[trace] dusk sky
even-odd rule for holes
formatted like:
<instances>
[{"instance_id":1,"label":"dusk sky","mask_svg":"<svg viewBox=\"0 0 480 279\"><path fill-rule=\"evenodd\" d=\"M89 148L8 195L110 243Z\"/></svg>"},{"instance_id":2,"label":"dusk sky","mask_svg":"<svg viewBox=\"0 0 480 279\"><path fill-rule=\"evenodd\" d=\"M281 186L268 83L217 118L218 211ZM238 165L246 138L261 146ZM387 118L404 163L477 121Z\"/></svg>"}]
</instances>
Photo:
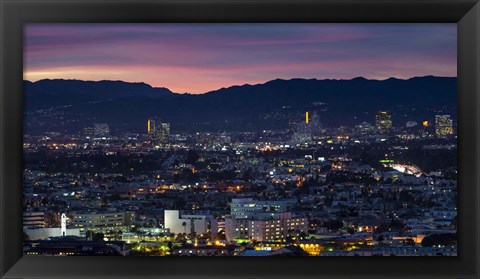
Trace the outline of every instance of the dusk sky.
<instances>
[{"instance_id":1,"label":"dusk sky","mask_svg":"<svg viewBox=\"0 0 480 279\"><path fill-rule=\"evenodd\" d=\"M277 78L349 79L360 76L372 79L385 79L390 77L405 78L428 75L445 76L457 76L456 62L457 38L456 24L319 24L27 24L25 30L24 79L32 81L43 79L121 80L132 82L144 82L156 87L166 87L177 93L201 93L234 85L263 83Z\"/></svg>"}]
</instances>

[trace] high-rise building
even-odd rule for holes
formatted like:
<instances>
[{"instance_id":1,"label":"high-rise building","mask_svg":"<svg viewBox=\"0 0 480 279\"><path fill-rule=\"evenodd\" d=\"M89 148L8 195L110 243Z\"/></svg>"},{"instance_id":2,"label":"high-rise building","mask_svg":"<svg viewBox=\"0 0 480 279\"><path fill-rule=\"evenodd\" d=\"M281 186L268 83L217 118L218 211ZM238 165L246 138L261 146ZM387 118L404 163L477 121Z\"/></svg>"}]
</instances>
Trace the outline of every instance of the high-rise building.
<instances>
[{"instance_id":1,"label":"high-rise building","mask_svg":"<svg viewBox=\"0 0 480 279\"><path fill-rule=\"evenodd\" d=\"M162 123L159 119L155 118L151 118L147 120L147 132L150 136L152 141L152 143L159 145L166 144L169 142L170 130L170 123Z\"/></svg>"},{"instance_id":2,"label":"high-rise building","mask_svg":"<svg viewBox=\"0 0 480 279\"><path fill-rule=\"evenodd\" d=\"M93 136L96 138L108 137L110 136L110 132L108 124L104 123L95 123L94 125L93 132Z\"/></svg>"},{"instance_id":3,"label":"high-rise building","mask_svg":"<svg viewBox=\"0 0 480 279\"><path fill-rule=\"evenodd\" d=\"M320 118L318 114L315 112L314 112L311 117L310 121L309 122L311 132L313 136L317 136L321 135L321 132L323 127L321 121L320 123Z\"/></svg>"},{"instance_id":4,"label":"high-rise building","mask_svg":"<svg viewBox=\"0 0 480 279\"><path fill-rule=\"evenodd\" d=\"M380 130L381 131L387 131L392 128L392 118L390 114L387 112L385 111L381 111L377 113L376 118L376 128Z\"/></svg>"},{"instance_id":5,"label":"high-rise building","mask_svg":"<svg viewBox=\"0 0 480 279\"><path fill-rule=\"evenodd\" d=\"M415 121L407 121L405 125L407 129L408 128L412 128L418 125L419 124Z\"/></svg>"},{"instance_id":6,"label":"high-rise building","mask_svg":"<svg viewBox=\"0 0 480 279\"><path fill-rule=\"evenodd\" d=\"M84 137L89 138L93 137L94 133L94 128L91 126L83 128L83 135Z\"/></svg>"},{"instance_id":7,"label":"high-rise building","mask_svg":"<svg viewBox=\"0 0 480 279\"><path fill-rule=\"evenodd\" d=\"M305 120L297 123L295 126L295 131L292 137L292 142L295 144L299 144L308 143L312 141L312 124L310 120L309 113L310 112L306 112L305 115Z\"/></svg>"},{"instance_id":8,"label":"high-rise building","mask_svg":"<svg viewBox=\"0 0 480 279\"><path fill-rule=\"evenodd\" d=\"M170 130L170 123L161 123L157 128L157 138L159 143L165 144L169 142Z\"/></svg>"},{"instance_id":9,"label":"high-rise building","mask_svg":"<svg viewBox=\"0 0 480 279\"><path fill-rule=\"evenodd\" d=\"M435 130L437 137L442 138L446 137L453 134L453 122L450 115L436 115L435 118Z\"/></svg>"}]
</instances>

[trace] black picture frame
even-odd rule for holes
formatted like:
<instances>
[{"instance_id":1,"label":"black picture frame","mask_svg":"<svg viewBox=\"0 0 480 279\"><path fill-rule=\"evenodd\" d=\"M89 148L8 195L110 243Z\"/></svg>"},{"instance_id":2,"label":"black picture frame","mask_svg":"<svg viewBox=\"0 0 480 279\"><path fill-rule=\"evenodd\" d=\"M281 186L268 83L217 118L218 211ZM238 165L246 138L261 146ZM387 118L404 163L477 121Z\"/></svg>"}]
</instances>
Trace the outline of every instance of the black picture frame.
<instances>
[{"instance_id":1,"label":"black picture frame","mask_svg":"<svg viewBox=\"0 0 480 279\"><path fill-rule=\"evenodd\" d=\"M252 1L196 0L121 1L99 0L49 0L0 0L1 39L0 152L0 277L5 278L205 278L223 277L228 278L445 278L480 278L479 259L480 243L479 239L480 231L480 167L479 163L480 111L480 6L479 0L376 0L298 1L276 0ZM283 22L380 22L384 23L399 22L419 23L428 22L443 22L458 23L458 91L459 229L458 257L325 257L317 258L265 257L260 259L255 257L190 257L39 257L22 255L22 132L23 24L34 22Z\"/></svg>"}]
</instances>

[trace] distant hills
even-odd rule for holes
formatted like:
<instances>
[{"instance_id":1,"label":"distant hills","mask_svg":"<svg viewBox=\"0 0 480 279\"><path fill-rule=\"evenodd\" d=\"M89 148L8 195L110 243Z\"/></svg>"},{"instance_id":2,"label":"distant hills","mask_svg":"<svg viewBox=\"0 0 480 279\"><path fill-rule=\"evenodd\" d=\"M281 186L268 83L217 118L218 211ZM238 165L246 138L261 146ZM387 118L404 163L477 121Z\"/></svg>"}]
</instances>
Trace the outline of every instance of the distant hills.
<instances>
[{"instance_id":1,"label":"distant hills","mask_svg":"<svg viewBox=\"0 0 480 279\"><path fill-rule=\"evenodd\" d=\"M262 84L233 86L197 95L191 94L176 94L165 88L156 88L144 83L132 83L117 81L44 80L33 82L25 81L24 86L27 129L33 132L37 130L54 129L68 131L90 125L96 122L106 122L113 128L142 131L146 119L151 116L158 116L164 121L172 123L172 130L223 130L238 129L247 130L285 128L288 124L288 119L300 117L304 111L317 111L326 126L354 125L364 121L373 122L375 113L379 110L390 110L394 117L394 126L404 125L404 121L419 121L433 118L435 114L442 113L456 114L456 78L427 76L407 79L368 80L360 77L349 80L292 79L288 80L276 79ZM33 122L48 119L62 114L62 121L43 125L34 125ZM57 112L54 116L44 113L46 109Z\"/></svg>"},{"instance_id":2,"label":"distant hills","mask_svg":"<svg viewBox=\"0 0 480 279\"><path fill-rule=\"evenodd\" d=\"M70 80L56 79L54 80L46 79L35 82L24 81L24 85L25 103L28 110L33 110L46 108L54 106L71 105L75 105L85 103L120 99L125 98L146 99L171 96L174 94L166 88L156 88L144 83L131 83L120 81L92 81Z\"/></svg>"}]
</instances>

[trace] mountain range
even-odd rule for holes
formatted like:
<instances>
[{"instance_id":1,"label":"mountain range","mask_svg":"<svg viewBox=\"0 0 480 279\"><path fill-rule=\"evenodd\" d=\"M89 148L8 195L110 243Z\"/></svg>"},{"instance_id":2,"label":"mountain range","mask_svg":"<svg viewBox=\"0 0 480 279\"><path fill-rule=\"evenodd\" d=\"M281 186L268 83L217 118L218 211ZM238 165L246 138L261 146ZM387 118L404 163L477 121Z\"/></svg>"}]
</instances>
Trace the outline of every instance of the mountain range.
<instances>
[{"instance_id":1,"label":"mountain range","mask_svg":"<svg viewBox=\"0 0 480 279\"><path fill-rule=\"evenodd\" d=\"M170 122L173 130L223 130L236 129L245 130L287 128L289 118L301 118L305 111L317 112L325 126L354 125L363 121L374 122L374 116L380 110L390 111L393 116L394 126L404 125L404 121L432 120L435 114L444 113L455 115L456 109L456 77L425 76L406 79L391 78L384 80L371 80L360 77L348 80L324 79L275 79L262 84L251 85L247 84L223 88L202 94L177 94L166 88L156 88L144 83L133 83L116 81L42 80L36 82L24 81L24 98L27 130L32 132L53 129L67 132L100 122L109 124L111 128L121 130L143 131L146 119L155 116L166 122Z\"/></svg>"}]
</instances>

